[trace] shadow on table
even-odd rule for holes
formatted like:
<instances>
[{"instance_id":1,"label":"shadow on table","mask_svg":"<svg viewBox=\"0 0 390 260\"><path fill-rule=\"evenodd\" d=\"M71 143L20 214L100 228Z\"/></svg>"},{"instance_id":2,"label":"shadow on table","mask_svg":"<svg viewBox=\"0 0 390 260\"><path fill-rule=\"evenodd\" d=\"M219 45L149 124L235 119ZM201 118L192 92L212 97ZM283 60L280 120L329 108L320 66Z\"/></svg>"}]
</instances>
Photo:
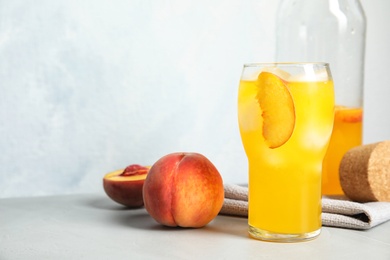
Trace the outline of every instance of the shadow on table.
<instances>
[{"instance_id":1,"label":"shadow on table","mask_svg":"<svg viewBox=\"0 0 390 260\"><path fill-rule=\"evenodd\" d=\"M164 226L158 223L149 215L144 207L136 208L128 208L118 204L106 198L102 198L100 199L92 199L85 202L87 206L101 210L113 212L109 221L113 221L122 226L148 230L156 230L170 232L183 232L191 230L197 231L200 230L203 232L228 234L247 238L247 218L229 216L223 215L219 215L208 224L200 229L193 228L171 227Z\"/></svg>"},{"instance_id":2,"label":"shadow on table","mask_svg":"<svg viewBox=\"0 0 390 260\"><path fill-rule=\"evenodd\" d=\"M248 222L247 218L231 216L223 215L219 215L211 222L204 228L212 232L215 232L227 234L240 237L244 237L246 240L248 237L248 231L247 233L248 227Z\"/></svg>"},{"instance_id":3,"label":"shadow on table","mask_svg":"<svg viewBox=\"0 0 390 260\"><path fill-rule=\"evenodd\" d=\"M208 224L201 228L192 228L174 227L170 227L164 226L158 223L149 215L145 209L141 209L133 210L129 209L129 214L123 214L115 216L115 220L120 224L126 226L139 229L151 230L155 230L167 232L207 232L212 235L215 234L215 235L220 234L229 235L241 237L247 239L247 219L238 217L234 217L221 215L218 216Z\"/></svg>"},{"instance_id":4,"label":"shadow on table","mask_svg":"<svg viewBox=\"0 0 390 260\"><path fill-rule=\"evenodd\" d=\"M144 207L133 208L129 208L116 203L108 199L104 198L102 199L94 199L86 201L87 206L101 210L108 211L112 212L112 221L114 221L120 225L135 228L141 229L156 230L182 230L182 228L166 227L158 223L149 215Z\"/></svg>"}]
</instances>

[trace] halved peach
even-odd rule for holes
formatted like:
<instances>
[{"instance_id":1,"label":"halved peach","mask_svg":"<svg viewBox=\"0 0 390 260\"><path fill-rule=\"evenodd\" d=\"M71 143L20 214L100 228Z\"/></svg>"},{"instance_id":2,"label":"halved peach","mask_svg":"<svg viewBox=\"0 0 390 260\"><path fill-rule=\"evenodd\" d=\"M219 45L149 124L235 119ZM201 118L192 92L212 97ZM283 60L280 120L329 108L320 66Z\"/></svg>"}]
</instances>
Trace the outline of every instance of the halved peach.
<instances>
[{"instance_id":1,"label":"halved peach","mask_svg":"<svg viewBox=\"0 0 390 260\"><path fill-rule=\"evenodd\" d=\"M293 132L295 125L295 108L292 96L285 82L280 78L274 74L269 72L261 72L258 77L257 82L258 89L257 98L262 111L263 123L263 136L267 145L271 148L276 148L281 146L289 140Z\"/></svg>"},{"instance_id":2,"label":"halved peach","mask_svg":"<svg viewBox=\"0 0 390 260\"><path fill-rule=\"evenodd\" d=\"M142 166L137 164L133 164L123 169L114 171L105 175L103 179L103 187L107 195L113 200L118 203L131 208L144 206L143 199L143 195L142 191L145 180L150 167L146 166Z\"/></svg>"}]
</instances>

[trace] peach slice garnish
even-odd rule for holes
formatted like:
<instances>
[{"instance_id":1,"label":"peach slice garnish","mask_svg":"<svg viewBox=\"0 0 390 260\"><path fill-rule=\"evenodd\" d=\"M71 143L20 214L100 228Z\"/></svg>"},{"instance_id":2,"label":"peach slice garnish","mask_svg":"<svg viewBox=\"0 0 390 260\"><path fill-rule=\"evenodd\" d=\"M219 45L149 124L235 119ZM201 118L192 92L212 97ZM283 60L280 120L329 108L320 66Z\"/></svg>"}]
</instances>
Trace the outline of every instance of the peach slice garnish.
<instances>
[{"instance_id":1,"label":"peach slice garnish","mask_svg":"<svg viewBox=\"0 0 390 260\"><path fill-rule=\"evenodd\" d=\"M262 131L263 129L263 136L268 147L273 148L278 148L287 142L290 138L293 132L295 125L295 108L292 96L285 82L280 78L274 74L269 72L261 72L259 75L257 80L258 92L256 97L262 110L263 124Z\"/></svg>"},{"instance_id":2,"label":"peach slice garnish","mask_svg":"<svg viewBox=\"0 0 390 260\"><path fill-rule=\"evenodd\" d=\"M340 121L348 123L355 123L362 122L363 114L362 109L360 108L350 108L343 106L336 106L335 111L335 119L336 121Z\"/></svg>"}]
</instances>

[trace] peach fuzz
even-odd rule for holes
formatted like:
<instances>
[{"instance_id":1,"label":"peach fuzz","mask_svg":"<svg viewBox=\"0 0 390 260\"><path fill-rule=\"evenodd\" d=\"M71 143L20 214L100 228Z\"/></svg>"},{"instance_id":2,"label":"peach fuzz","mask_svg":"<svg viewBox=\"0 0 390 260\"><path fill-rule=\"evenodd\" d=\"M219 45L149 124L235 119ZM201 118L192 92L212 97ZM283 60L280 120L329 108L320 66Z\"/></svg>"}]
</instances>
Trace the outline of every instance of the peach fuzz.
<instances>
[{"instance_id":1,"label":"peach fuzz","mask_svg":"<svg viewBox=\"0 0 390 260\"><path fill-rule=\"evenodd\" d=\"M126 169L119 170L106 174L103 179L103 187L107 195L114 201L125 206L133 208L139 207L143 207L143 198L142 191L145 179L149 170L149 167L148 167L135 164L127 166Z\"/></svg>"},{"instance_id":2,"label":"peach fuzz","mask_svg":"<svg viewBox=\"0 0 390 260\"><path fill-rule=\"evenodd\" d=\"M222 207L224 199L224 193L223 182L220 174L214 165L203 155L196 153L173 153L160 158L151 168L144 183L143 192L145 208L152 217L158 222L166 226L177 227L175 226L199 228L206 225L217 216Z\"/></svg>"}]
</instances>

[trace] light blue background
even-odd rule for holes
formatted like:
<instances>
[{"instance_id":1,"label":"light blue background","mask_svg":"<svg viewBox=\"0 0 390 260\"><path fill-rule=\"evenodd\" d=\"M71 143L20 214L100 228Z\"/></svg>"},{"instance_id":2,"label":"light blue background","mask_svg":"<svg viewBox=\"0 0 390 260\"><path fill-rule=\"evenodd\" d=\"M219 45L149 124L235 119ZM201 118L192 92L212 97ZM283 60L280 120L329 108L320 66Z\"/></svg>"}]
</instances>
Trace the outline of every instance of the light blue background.
<instances>
[{"instance_id":1,"label":"light blue background","mask_svg":"<svg viewBox=\"0 0 390 260\"><path fill-rule=\"evenodd\" d=\"M275 14L278 1L256 0L249 1L235 0L196 1L182 0L125 1L81 0L40 0L34 1L0 0L0 197L11 197L93 192L102 191L102 177L108 172L135 163L150 165L165 154L178 151L199 152L208 157L220 171L225 183L245 183L247 179L247 163L238 132L236 109L237 88L243 62L272 61L274 56ZM365 88L365 119L364 142L368 143L390 139L390 91L389 84L390 32L387 27L390 22L390 0L361 0L368 20L367 35Z\"/></svg>"}]
</instances>

